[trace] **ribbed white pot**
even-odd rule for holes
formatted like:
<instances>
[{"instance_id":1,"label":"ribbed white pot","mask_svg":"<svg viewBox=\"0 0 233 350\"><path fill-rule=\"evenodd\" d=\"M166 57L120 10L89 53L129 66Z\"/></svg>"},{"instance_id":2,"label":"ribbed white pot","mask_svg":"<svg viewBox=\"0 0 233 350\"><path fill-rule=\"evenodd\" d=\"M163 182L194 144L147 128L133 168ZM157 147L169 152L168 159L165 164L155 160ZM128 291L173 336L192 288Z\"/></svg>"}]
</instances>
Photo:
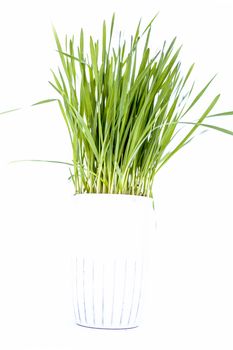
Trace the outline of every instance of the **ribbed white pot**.
<instances>
[{"instance_id":1,"label":"ribbed white pot","mask_svg":"<svg viewBox=\"0 0 233 350\"><path fill-rule=\"evenodd\" d=\"M155 230L155 217L151 198L139 196L102 194L81 194L74 197L77 216L77 233L73 247L75 271L74 286L74 309L77 324L86 327L110 329L122 329L133 328L139 326L142 306L146 249L148 235Z\"/></svg>"}]
</instances>

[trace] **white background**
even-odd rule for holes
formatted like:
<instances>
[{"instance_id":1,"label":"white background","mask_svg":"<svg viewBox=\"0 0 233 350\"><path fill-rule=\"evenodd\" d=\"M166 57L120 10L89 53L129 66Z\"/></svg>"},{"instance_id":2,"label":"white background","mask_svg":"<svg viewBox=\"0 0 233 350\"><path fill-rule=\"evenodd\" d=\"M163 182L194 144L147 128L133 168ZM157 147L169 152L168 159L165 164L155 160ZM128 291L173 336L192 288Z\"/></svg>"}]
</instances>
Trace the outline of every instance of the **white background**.
<instances>
[{"instance_id":1,"label":"white background","mask_svg":"<svg viewBox=\"0 0 233 350\"><path fill-rule=\"evenodd\" d=\"M31 109L26 107L38 100L54 96L47 82L50 78L50 67L56 68L57 61L51 28L52 22L60 33L78 33L82 25L89 32L98 33L104 18L109 21L114 10L117 16L116 27L123 29L126 36L132 33L140 17L147 23L155 12L160 12L153 34L152 46L156 49L158 44L177 35L179 43L183 43L182 57L186 65L196 62L195 76L201 86L217 72L218 76L209 93L209 97L221 92L222 96L217 110L232 110L233 14L233 5L231 0L174 1L164 0L152 1L146 0L133 2L122 0L115 1L73 0L58 1L52 0L28 1L0 0L0 110L21 106L25 108L21 112L0 117L0 340L0 348L6 350L39 350L109 349L208 350L232 350L232 239L233 189L232 138L213 131L201 136L172 159L160 172L155 182L156 207L158 228L153 241L151 262L152 272L145 309L144 322L141 328L125 332L95 331L74 326L70 290L70 263L69 256L70 232L75 232L78 224L78 212L76 218L68 214L73 188L68 182L68 168L58 165L31 163L8 164L12 159L39 159L70 160L70 151L66 129L56 105L46 105ZM233 129L231 118L226 118L222 125Z\"/></svg>"}]
</instances>

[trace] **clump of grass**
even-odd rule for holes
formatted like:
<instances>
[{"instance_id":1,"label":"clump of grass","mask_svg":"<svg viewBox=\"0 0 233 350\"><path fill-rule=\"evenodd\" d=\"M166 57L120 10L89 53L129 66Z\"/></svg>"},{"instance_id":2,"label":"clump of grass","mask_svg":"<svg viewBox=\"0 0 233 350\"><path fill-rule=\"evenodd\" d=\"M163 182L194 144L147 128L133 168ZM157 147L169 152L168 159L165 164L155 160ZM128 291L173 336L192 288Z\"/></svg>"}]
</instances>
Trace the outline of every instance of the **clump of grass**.
<instances>
[{"instance_id":1,"label":"clump of grass","mask_svg":"<svg viewBox=\"0 0 233 350\"><path fill-rule=\"evenodd\" d=\"M145 30L141 32L139 23L129 43L122 41L120 35L118 47L113 47L112 42L115 16L113 15L109 31L104 20L102 31L101 44L90 37L88 50L84 45L84 33L81 29L77 49L73 36L70 40L66 37L63 47L55 30L54 35L61 64L57 72L52 71L53 79L50 83L59 95L57 101L68 130L73 152L73 161L70 170L72 179L76 193L107 193L128 194L152 197L152 187L155 175L164 164L190 141L199 127L211 128L233 135L232 131L204 123L219 99L219 95L215 96L197 119L193 120L187 119L196 105L207 90L213 79L208 82L199 93L193 96L193 86L189 82L194 65L190 67L185 75L181 75L181 64L179 60L180 48L176 48L175 38L168 46L165 42L159 53L152 55L149 45L152 24L154 19L149 23ZM181 127L190 124L187 132L180 138L179 134ZM217 115L232 115L233 112L224 112ZM144 48L140 51L139 46L144 40ZM40 103L52 101L47 100Z\"/></svg>"}]
</instances>

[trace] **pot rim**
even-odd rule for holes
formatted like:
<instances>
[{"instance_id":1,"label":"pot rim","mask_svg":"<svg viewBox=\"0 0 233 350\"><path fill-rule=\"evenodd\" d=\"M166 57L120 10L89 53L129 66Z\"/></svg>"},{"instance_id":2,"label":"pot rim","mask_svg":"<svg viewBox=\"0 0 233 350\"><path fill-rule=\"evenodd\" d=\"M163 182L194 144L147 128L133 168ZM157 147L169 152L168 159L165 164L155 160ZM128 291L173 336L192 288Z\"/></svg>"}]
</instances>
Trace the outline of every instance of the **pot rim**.
<instances>
[{"instance_id":1,"label":"pot rim","mask_svg":"<svg viewBox=\"0 0 233 350\"><path fill-rule=\"evenodd\" d=\"M148 200L153 201L153 197L138 195L125 194L107 193L78 193L73 195L73 197L79 198L84 197L89 198L93 197L94 198L103 198L105 199L110 198L114 199L113 198L117 199L124 198L140 200Z\"/></svg>"}]
</instances>

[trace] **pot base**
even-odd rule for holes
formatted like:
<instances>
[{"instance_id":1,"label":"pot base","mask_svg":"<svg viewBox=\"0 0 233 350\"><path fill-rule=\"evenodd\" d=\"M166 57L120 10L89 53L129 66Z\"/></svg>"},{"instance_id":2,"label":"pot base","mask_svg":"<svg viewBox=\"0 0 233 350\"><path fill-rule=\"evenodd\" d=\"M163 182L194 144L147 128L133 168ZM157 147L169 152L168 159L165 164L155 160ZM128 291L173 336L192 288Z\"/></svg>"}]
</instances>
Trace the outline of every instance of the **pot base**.
<instances>
[{"instance_id":1,"label":"pot base","mask_svg":"<svg viewBox=\"0 0 233 350\"><path fill-rule=\"evenodd\" d=\"M107 327L89 326L80 324L76 322L76 326L77 325L81 327L90 329L103 330L108 330L112 331L110 330L117 331L126 330L135 329L139 327L140 326L135 325L137 326L124 327L120 328L116 328L112 327L114 328Z\"/></svg>"}]
</instances>

